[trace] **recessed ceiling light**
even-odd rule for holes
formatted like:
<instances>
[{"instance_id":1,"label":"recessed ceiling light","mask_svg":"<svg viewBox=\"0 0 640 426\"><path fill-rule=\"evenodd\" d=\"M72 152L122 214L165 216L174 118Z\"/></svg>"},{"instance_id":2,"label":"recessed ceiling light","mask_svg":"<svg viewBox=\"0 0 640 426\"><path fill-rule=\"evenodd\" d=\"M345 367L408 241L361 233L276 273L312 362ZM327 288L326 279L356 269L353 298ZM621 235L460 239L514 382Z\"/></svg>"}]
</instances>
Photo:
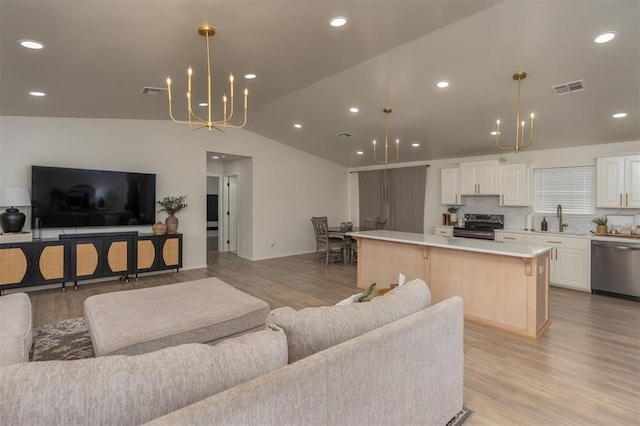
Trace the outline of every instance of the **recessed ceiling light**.
<instances>
[{"instance_id":1,"label":"recessed ceiling light","mask_svg":"<svg viewBox=\"0 0 640 426\"><path fill-rule=\"evenodd\" d=\"M498 134L502 134L495 131L493 131L490 133L492 136L496 136Z\"/></svg>"},{"instance_id":2,"label":"recessed ceiling light","mask_svg":"<svg viewBox=\"0 0 640 426\"><path fill-rule=\"evenodd\" d=\"M418 147L421 145L418 143L412 143L412 145L410 146L414 147Z\"/></svg>"},{"instance_id":3,"label":"recessed ceiling light","mask_svg":"<svg viewBox=\"0 0 640 426\"><path fill-rule=\"evenodd\" d=\"M359 112L359 108L355 107L351 107L350 110L350 112L355 113Z\"/></svg>"},{"instance_id":4,"label":"recessed ceiling light","mask_svg":"<svg viewBox=\"0 0 640 426\"><path fill-rule=\"evenodd\" d=\"M621 112L622 113L617 113L612 116L614 118L623 118L627 116L627 113Z\"/></svg>"},{"instance_id":5,"label":"recessed ceiling light","mask_svg":"<svg viewBox=\"0 0 640 426\"><path fill-rule=\"evenodd\" d=\"M298 129L302 128L302 125L298 123L295 123L293 126Z\"/></svg>"},{"instance_id":6,"label":"recessed ceiling light","mask_svg":"<svg viewBox=\"0 0 640 426\"><path fill-rule=\"evenodd\" d=\"M606 43L614 39L616 35L616 33L611 31L601 33L594 38L594 42L599 44Z\"/></svg>"},{"instance_id":7,"label":"recessed ceiling light","mask_svg":"<svg viewBox=\"0 0 640 426\"><path fill-rule=\"evenodd\" d=\"M339 27L343 26L347 23L347 19L346 17L338 16L340 17L335 17L330 20L329 22L332 27Z\"/></svg>"},{"instance_id":8,"label":"recessed ceiling light","mask_svg":"<svg viewBox=\"0 0 640 426\"><path fill-rule=\"evenodd\" d=\"M255 79L257 77L256 74L252 73L248 73L244 75L245 79Z\"/></svg>"},{"instance_id":9,"label":"recessed ceiling light","mask_svg":"<svg viewBox=\"0 0 640 426\"><path fill-rule=\"evenodd\" d=\"M357 151L357 153L356 151L357 155L362 155L365 153L362 151Z\"/></svg>"},{"instance_id":10,"label":"recessed ceiling light","mask_svg":"<svg viewBox=\"0 0 640 426\"><path fill-rule=\"evenodd\" d=\"M445 88L449 86L449 82L445 81L441 81L437 83L437 87L440 88Z\"/></svg>"},{"instance_id":11,"label":"recessed ceiling light","mask_svg":"<svg viewBox=\"0 0 640 426\"><path fill-rule=\"evenodd\" d=\"M29 92L30 95L36 97L42 97L46 95L44 92L36 91L33 91Z\"/></svg>"},{"instance_id":12,"label":"recessed ceiling light","mask_svg":"<svg viewBox=\"0 0 640 426\"><path fill-rule=\"evenodd\" d=\"M200 107L204 107L208 106L208 103L206 102L202 102L198 104Z\"/></svg>"},{"instance_id":13,"label":"recessed ceiling light","mask_svg":"<svg viewBox=\"0 0 640 426\"><path fill-rule=\"evenodd\" d=\"M210 157L213 159L218 159L221 157L217 156L213 155L215 156Z\"/></svg>"},{"instance_id":14,"label":"recessed ceiling light","mask_svg":"<svg viewBox=\"0 0 640 426\"><path fill-rule=\"evenodd\" d=\"M44 44L40 42L33 40L29 40L23 39L25 40L19 40L19 44L24 47L29 49L33 49L37 50L42 49L44 48Z\"/></svg>"}]
</instances>

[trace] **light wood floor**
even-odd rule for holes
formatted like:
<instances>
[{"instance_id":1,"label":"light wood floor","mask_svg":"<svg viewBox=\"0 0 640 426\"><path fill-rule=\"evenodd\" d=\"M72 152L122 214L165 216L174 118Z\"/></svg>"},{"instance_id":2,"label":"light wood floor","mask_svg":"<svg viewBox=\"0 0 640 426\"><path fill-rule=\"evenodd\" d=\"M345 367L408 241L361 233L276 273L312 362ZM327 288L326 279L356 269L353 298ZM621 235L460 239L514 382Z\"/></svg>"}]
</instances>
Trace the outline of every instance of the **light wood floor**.
<instances>
[{"instance_id":1,"label":"light wood floor","mask_svg":"<svg viewBox=\"0 0 640 426\"><path fill-rule=\"evenodd\" d=\"M465 359L464 404L476 412L467 425L640 425L640 303L552 288L550 299L551 327L539 341L513 336L470 323L465 324ZM81 285L78 291L45 290L30 292L36 326L82 315L82 304L85 298L94 294L168 284L211 276L216 276L240 289L267 301L273 308L285 306L296 308L331 304L356 292L356 267L351 265L314 263L312 254L253 262L242 259L232 254L210 251L208 255L208 268L155 275L146 275L127 283L116 281Z\"/></svg>"}]
</instances>

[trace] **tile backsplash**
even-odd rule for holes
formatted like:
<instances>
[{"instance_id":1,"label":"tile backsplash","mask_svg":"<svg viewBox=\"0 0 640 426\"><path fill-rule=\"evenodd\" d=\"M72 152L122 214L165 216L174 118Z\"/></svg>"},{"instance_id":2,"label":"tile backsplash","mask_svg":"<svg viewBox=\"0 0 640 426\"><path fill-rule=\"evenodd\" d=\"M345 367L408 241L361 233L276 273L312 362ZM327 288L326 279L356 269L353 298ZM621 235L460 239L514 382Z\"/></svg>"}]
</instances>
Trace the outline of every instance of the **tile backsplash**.
<instances>
[{"instance_id":1,"label":"tile backsplash","mask_svg":"<svg viewBox=\"0 0 640 426\"><path fill-rule=\"evenodd\" d=\"M533 214L533 206L523 207L515 207L499 206L499 196L466 196L462 200L466 203L459 208L458 213L459 216L466 213L487 214L500 214L504 215L505 224L505 229L520 230L524 230L526 225L526 214ZM588 233L596 230L596 224L592 222L592 218L610 215L632 216L640 214L640 209L602 209L596 208L594 216L575 216L564 214L563 219L564 223L568 224L564 232L581 233ZM559 223L555 214L548 215L534 214L533 219L534 230L540 231L540 224L544 215L548 224L548 231L558 231ZM443 205L443 211L447 210Z\"/></svg>"}]
</instances>

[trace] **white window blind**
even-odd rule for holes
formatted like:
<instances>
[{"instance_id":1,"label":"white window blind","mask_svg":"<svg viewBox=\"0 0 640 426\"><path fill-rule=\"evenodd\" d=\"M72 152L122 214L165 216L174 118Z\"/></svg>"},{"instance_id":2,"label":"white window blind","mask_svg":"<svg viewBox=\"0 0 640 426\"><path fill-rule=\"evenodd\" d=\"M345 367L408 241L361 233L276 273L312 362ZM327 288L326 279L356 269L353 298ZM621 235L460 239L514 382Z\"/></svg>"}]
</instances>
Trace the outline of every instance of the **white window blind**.
<instances>
[{"instance_id":1,"label":"white window blind","mask_svg":"<svg viewBox=\"0 0 640 426\"><path fill-rule=\"evenodd\" d=\"M535 197L534 208L536 213L543 214L555 214L558 204L562 205L563 213L571 215L593 215L595 211L596 197L596 166L580 166L576 167L539 169L534 170L534 191Z\"/></svg>"}]
</instances>

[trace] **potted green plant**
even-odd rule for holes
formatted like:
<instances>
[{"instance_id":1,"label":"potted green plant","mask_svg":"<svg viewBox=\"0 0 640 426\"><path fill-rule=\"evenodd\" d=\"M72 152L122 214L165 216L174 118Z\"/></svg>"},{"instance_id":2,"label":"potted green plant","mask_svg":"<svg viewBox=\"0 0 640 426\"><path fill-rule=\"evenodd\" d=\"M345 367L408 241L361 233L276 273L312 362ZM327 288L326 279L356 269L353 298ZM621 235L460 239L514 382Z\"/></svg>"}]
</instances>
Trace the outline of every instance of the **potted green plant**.
<instances>
[{"instance_id":1,"label":"potted green plant","mask_svg":"<svg viewBox=\"0 0 640 426\"><path fill-rule=\"evenodd\" d=\"M601 234L606 234L607 230L607 218L605 217L597 217L592 220L597 226L597 228L596 233Z\"/></svg>"},{"instance_id":2,"label":"potted green plant","mask_svg":"<svg viewBox=\"0 0 640 426\"><path fill-rule=\"evenodd\" d=\"M185 202L186 198L186 194L182 196L168 196L163 198L157 202L160 207L159 212L166 212L169 216L166 218L165 223L167 227L167 233L172 234L176 234L178 226L178 218L174 215L179 212L188 206L188 203Z\"/></svg>"},{"instance_id":3,"label":"potted green plant","mask_svg":"<svg viewBox=\"0 0 640 426\"><path fill-rule=\"evenodd\" d=\"M455 225L458 219L457 216L457 212L459 208L460 207L450 206L449 206L447 210L449 214L449 223Z\"/></svg>"}]
</instances>

